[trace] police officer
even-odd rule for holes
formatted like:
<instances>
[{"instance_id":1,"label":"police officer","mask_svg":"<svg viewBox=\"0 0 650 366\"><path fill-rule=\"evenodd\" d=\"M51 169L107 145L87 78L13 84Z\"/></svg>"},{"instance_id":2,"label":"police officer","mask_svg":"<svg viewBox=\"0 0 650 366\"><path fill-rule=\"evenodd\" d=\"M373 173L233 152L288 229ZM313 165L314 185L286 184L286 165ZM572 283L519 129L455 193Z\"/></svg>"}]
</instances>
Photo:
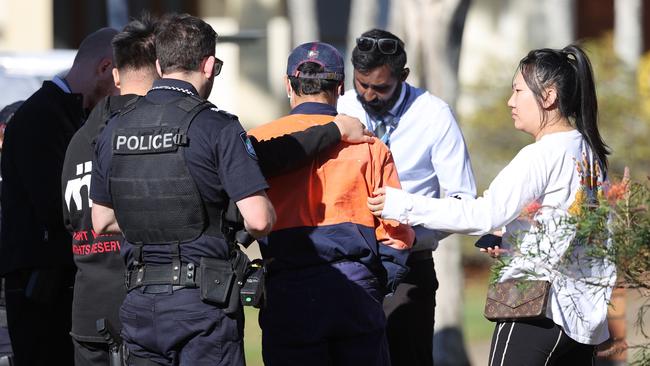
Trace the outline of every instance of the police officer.
<instances>
[{"instance_id":1,"label":"police officer","mask_svg":"<svg viewBox=\"0 0 650 366\"><path fill-rule=\"evenodd\" d=\"M210 26L198 18L184 14L168 16L160 22L156 34L156 66L163 79L156 81L146 96L127 106L108 125L98 139L91 186L93 226L97 232L122 232L126 238L121 250L129 252L129 291L120 310L123 338L129 353L128 364L140 364L153 361L157 364L212 365L217 364L244 365L243 342L243 313L240 306L229 309L228 299L233 277L230 261L232 251L221 233L221 213L232 199L243 215L245 227L255 237L267 234L275 221L274 210L264 191L268 186L258 167L256 155L251 143L236 117L219 110L205 102L223 63L215 57L216 34Z\"/></svg>"}]
</instances>

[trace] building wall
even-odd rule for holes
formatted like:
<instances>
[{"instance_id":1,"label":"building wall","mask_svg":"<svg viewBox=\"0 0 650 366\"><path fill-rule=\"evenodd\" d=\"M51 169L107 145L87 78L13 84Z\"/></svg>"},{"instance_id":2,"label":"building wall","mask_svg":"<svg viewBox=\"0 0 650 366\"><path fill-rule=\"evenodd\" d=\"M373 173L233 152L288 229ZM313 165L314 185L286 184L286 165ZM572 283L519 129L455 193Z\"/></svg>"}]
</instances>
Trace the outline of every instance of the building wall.
<instances>
[{"instance_id":1,"label":"building wall","mask_svg":"<svg viewBox=\"0 0 650 366\"><path fill-rule=\"evenodd\" d=\"M27 1L5 0L0 0L0 51L39 51L51 49L53 45L52 26L52 9L53 7L52 0L33 0Z\"/></svg>"}]
</instances>

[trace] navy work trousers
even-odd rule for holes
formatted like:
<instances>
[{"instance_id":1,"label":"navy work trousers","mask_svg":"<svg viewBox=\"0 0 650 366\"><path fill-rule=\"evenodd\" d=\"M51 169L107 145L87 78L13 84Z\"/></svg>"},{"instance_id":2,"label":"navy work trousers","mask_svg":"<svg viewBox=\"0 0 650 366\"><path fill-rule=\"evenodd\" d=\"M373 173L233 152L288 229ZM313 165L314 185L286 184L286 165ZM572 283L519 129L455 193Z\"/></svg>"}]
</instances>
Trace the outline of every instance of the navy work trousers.
<instances>
[{"instance_id":1,"label":"navy work trousers","mask_svg":"<svg viewBox=\"0 0 650 366\"><path fill-rule=\"evenodd\" d=\"M120 310L120 319L122 323L122 337L130 353L140 358L144 358L163 365L186 365L199 366L203 365L244 366L243 335L244 318L242 308L234 315L226 315L221 309L201 301L199 289L185 288L173 291L171 286L160 286L156 285L137 288L129 292Z\"/></svg>"},{"instance_id":2,"label":"navy work trousers","mask_svg":"<svg viewBox=\"0 0 650 366\"><path fill-rule=\"evenodd\" d=\"M363 264L355 262L340 262L335 264L330 264L294 270L288 270L270 274L267 283L267 305L260 313L260 325L262 329L263 360L266 366L274 366L309 365L313 366L328 365L346 366L369 365L377 366L390 365L385 329L386 322L381 303L383 293L377 279Z\"/></svg>"}]
</instances>

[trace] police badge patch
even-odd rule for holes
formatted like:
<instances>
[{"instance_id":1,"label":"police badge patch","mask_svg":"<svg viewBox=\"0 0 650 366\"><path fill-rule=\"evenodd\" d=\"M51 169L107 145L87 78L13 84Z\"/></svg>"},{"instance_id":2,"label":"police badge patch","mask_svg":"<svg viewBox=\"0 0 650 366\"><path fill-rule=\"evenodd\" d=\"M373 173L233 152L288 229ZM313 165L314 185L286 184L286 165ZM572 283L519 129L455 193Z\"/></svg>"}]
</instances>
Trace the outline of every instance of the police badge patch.
<instances>
[{"instance_id":1,"label":"police badge patch","mask_svg":"<svg viewBox=\"0 0 650 366\"><path fill-rule=\"evenodd\" d=\"M258 158L255 151L252 143L246 132L242 132L241 134L240 132L240 138L245 147L246 150L249 156L254 159L257 160Z\"/></svg>"}]
</instances>

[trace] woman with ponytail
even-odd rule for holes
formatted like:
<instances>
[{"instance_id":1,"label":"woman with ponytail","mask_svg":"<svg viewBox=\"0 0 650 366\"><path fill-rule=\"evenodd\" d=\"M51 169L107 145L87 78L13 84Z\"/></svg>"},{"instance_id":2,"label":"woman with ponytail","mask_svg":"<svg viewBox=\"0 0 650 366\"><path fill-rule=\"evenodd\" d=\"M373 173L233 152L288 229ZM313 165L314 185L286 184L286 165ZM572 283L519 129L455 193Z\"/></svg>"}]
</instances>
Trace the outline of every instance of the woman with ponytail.
<instances>
[{"instance_id":1,"label":"woman with ponytail","mask_svg":"<svg viewBox=\"0 0 650 366\"><path fill-rule=\"evenodd\" d=\"M615 267L610 261L591 255L588 245L607 245L607 243L585 243L576 236L577 228L572 219L588 204L597 202L607 175L607 157L609 150L599 134L597 123L598 110L591 66L588 58L580 47L571 45L561 49L540 49L531 51L520 62L512 83L513 92L508 101L515 128L532 136L535 142L523 148L497 176L481 197L472 200L449 198L437 199L419 196L388 187L378 190L368 200L369 209L377 216L431 229L474 235L482 235L498 230L504 230L502 247L511 247L506 251L496 246L486 250L490 255L504 257L504 265L499 272L499 282L511 279L547 280L551 285L545 319L496 322L489 360L489 365L592 365L595 346L608 339L607 306L615 280Z\"/></svg>"}]
</instances>

